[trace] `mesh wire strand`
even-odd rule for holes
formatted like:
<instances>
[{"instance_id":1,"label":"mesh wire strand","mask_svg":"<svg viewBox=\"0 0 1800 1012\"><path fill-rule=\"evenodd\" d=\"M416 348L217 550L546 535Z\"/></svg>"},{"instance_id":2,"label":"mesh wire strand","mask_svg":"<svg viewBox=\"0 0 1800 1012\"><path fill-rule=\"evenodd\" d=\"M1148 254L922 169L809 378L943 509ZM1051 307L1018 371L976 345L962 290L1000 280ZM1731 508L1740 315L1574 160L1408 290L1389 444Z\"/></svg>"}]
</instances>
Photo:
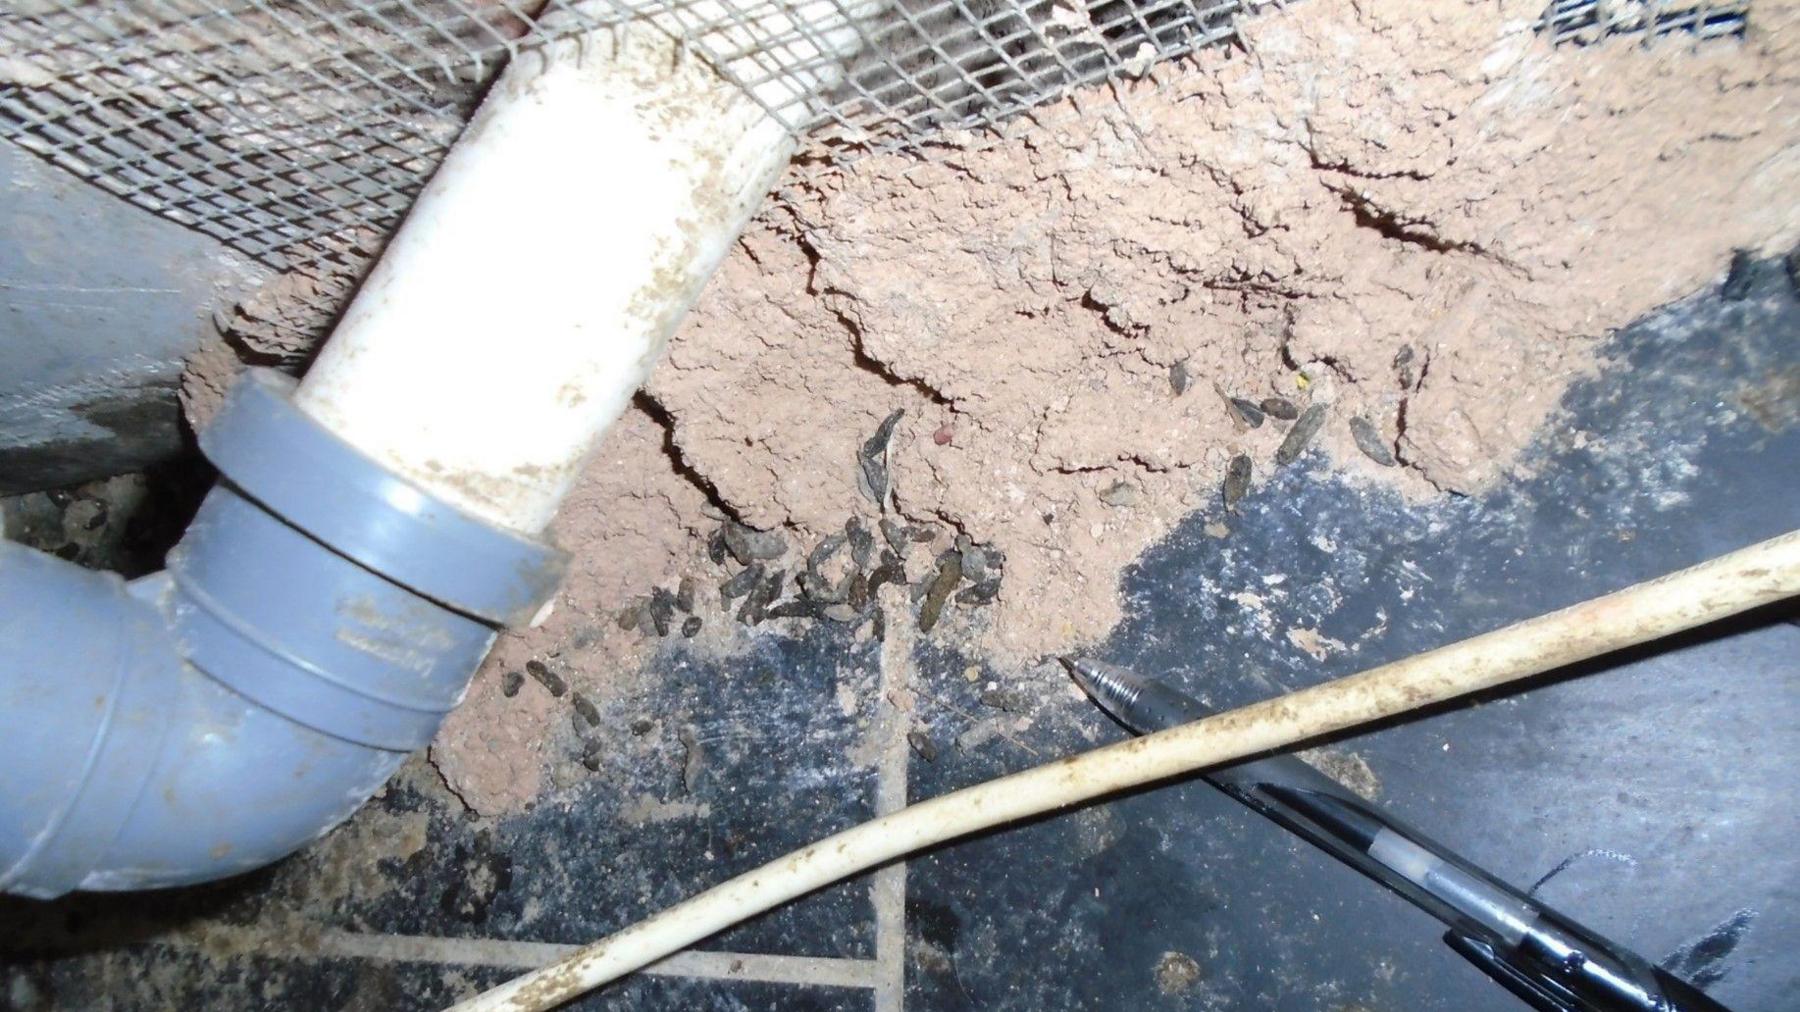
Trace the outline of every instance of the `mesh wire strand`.
<instances>
[{"instance_id":1,"label":"mesh wire strand","mask_svg":"<svg viewBox=\"0 0 1800 1012\"><path fill-rule=\"evenodd\" d=\"M525 49L596 30L662 32L711 63L827 159L912 146L939 129L986 127L1083 85L1143 74L1150 64L1234 40L1240 19L1283 4L1283 0L724 0L371 0L16 0L0 17L0 135L133 202L206 233L274 268L354 273L369 253L362 249L394 226L454 140L498 68ZM1538 27L1557 42L1590 43L1615 34L1712 36L1742 33L1748 2L1655 0L1554 0ZM838 84L822 95L803 86L825 68L810 22L791 16L796 7L851 24L861 47Z\"/></svg>"}]
</instances>

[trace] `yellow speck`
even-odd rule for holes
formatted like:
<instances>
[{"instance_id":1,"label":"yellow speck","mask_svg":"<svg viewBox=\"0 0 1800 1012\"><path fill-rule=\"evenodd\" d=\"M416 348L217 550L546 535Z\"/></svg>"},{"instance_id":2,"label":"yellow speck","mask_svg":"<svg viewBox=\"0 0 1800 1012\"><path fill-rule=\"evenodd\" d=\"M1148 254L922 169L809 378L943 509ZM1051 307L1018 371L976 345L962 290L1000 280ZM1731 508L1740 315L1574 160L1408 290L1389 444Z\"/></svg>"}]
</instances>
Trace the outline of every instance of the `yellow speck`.
<instances>
[{"instance_id":1,"label":"yellow speck","mask_svg":"<svg viewBox=\"0 0 1800 1012\"><path fill-rule=\"evenodd\" d=\"M1310 381L1304 373L1296 374L1296 385L1298 389L1304 390L1310 385Z\"/></svg>"}]
</instances>

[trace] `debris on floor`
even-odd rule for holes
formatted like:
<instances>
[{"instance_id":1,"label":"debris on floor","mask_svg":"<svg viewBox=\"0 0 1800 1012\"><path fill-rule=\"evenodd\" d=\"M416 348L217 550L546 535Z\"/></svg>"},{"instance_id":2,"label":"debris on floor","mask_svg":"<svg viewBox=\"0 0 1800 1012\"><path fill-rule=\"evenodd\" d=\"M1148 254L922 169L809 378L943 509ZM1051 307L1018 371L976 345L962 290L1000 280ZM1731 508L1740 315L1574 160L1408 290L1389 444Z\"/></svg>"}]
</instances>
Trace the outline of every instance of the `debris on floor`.
<instances>
[{"instance_id":1,"label":"debris on floor","mask_svg":"<svg viewBox=\"0 0 1800 1012\"><path fill-rule=\"evenodd\" d=\"M608 436L554 529L577 558L567 587L542 627L506 636L434 751L467 778L473 768L457 743L468 728L502 719L499 678L529 657L561 653L596 706L625 693L644 653L680 635L696 650L730 654L766 622L825 623L865 638L893 628L874 591L889 581L913 588L911 624L1011 666L1103 636L1120 618L1119 572L1185 515L1202 510L1225 545L1230 513L1256 507L1255 489L1282 470L1335 471L1419 498L1472 494L1501 481L1572 381L1604 369L1595 352L1607 330L1725 275L1737 250L1783 254L1799 236L1800 165L1779 156L1796 142L1791 16L1773 5L1740 43L1645 47L1623 42L1554 48L1528 28L1536 11L1515 4L1442 6L1420 0L1371 8L1312 3L1244 23L1252 60L1217 51L1005 126L1000 137L947 134L939 158L876 154L831 171L795 170L716 276L628 416ZM1003 583L973 576L957 535L1005 560ZM683 577L699 582L692 614L666 604ZM531 797L527 779L505 773L507 805Z\"/></svg>"}]
</instances>

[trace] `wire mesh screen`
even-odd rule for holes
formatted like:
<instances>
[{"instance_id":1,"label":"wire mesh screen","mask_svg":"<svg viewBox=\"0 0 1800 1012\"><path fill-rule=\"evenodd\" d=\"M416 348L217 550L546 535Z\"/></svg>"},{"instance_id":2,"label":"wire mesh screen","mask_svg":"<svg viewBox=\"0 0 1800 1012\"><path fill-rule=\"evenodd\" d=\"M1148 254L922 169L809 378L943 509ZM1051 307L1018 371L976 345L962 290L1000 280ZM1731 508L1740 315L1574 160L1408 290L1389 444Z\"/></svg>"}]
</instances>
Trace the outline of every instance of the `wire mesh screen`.
<instances>
[{"instance_id":1,"label":"wire mesh screen","mask_svg":"<svg viewBox=\"0 0 1800 1012\"><path fill-rule=\"evenodd\" d=\"M1232 40L1241 17L1280 5L1281 0L549 0L15 0L0 15L0 134L146 208L201 230L277 269L312 269L324 280L311 299L334 300L409 205L449 147L501 64L528 48L591 31L658 31L709 62L808 142L839 155L908 146L940 128L987 125L1082 85L1145 72L1154 62ZM1724 33L1742 30L1744 3L1658 0L1555 0L1539 26L1560 42L1626 31ZM853 56L815 43L818 24L846 26L854 36Z\"/></svg>"},{"instance_id":2,"label":"wire mesh screen","mask_svg":"<svg viewBox=\"0 0 1800 1012\"><path fill-rule=\"evenodd\" d=\"M1749 0L1552 0L1539 25L1557 43L1589 44L1616 35L1637 35L1650 42L1668 36L1711 38L1741 35L1747 27Z\"/></svg>"},{"instance_id":3,"label":"wire mesh screen","mask_svg":"<svg viewBox=\"0 0 1800 1012\"><path fill-rule=\"evenodd\" d=\"M1149 63L1231 38L1237 15L1260 4L1228 0L708 0L601 0L549 4L510 0L155 0L125 4L24 0L0 17L0 134L132 201L212 235L276 269L356 259L355 236L391 229L443 156L499 66L525 48L588 31L655 31L673 35L752 94L793 131L845 150L869 151L910 143L935 129L985 124L1053 97L1072 86L1144 70ZM831 19L854 26L859 50L837 74L821 75L819 47L802 45L813 21ZM835 79L827 93L777 84Z\"/></svg>"}]
</instances>

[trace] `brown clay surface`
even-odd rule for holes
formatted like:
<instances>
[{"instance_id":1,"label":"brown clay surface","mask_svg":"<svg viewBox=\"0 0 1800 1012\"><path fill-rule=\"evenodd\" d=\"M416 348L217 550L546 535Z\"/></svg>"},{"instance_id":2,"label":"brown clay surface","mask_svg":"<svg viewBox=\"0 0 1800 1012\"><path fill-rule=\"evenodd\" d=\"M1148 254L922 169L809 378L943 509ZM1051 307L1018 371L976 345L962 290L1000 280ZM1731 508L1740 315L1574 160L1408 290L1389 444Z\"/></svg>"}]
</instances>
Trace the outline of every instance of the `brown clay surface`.
<instances>
[{"instance_id":1,"label":"brown clay surface","mask_svg":"<svg viewBox=\"0 0 1800 1012\"><path fill-rule=\"evenodd\" d=\"M1317 455L1288 466L1341 468L1417 497L1474 493L1502 480L1572 380L1605 368L1596 352L1607 331L1717 278L1734 249L1784 251L1800 237L1800 24L1794 3L1758 2L1746 40L1642 47L1629 35L1596 47L1552 49L1529 29L1542 3L1312 2L1246 22L1244 52L1211 52L1131 84L1088 91L1008 126L1005 138L939 137L920 155L872 156L837 172L794 172L748 232L678 333L642 400L606 438L555 529L577 564L547 623L504 638L432 752L453 789L484 813L515 809L539 794L546 757L570 749L569 708L529 680L514 700L500 696L499 675L541 657L602 703L628 693L652 638L618 629L612 617L638 595L690 572L703 580L704 648L732 651L746 633L717 612L718 569L701 551L721 507L804 548L874 507L855 487L856 448L894 407L906 408L890 452L898 512L944 528L1006 552L1005 584L992 607L957 611L932 635L966 637L972 650L1014 665L1100 637L1119 619L1118 573L1185 514L1204 509L1229 538L1219 487L1228 460L1247 453L1261 482L1288 425L1235 423L1221 395L1330 404ZM1382 468L1356 450L1347 423L1359 415L1374 425L1400 465ZM1192 380L1183 394L1170 385L1178 362Z\"/></svg>"}]
</instances>

